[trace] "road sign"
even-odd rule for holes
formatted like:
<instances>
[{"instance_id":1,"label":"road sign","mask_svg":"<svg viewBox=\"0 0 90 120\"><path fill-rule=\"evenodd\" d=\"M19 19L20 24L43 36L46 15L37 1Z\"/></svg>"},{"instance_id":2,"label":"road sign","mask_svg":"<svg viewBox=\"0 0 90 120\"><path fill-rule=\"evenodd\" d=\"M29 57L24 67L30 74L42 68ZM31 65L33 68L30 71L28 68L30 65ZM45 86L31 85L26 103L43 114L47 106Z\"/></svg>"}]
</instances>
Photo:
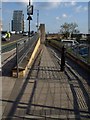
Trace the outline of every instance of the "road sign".
<instances>
[{"instance_id":1,"label":"road sign","mask_svg":"<svg viewBox=\"0 0 90 120\"><path fill-rule=\"evenodd\" d=\"M27 5L27 15L33 15L33 5Z\"/></svg>"},{"instance_id":2,"label":"road sign","mask_svg":"<svg viewBox=\"0 0 90 120\"><path fill-rule=\"evenodd\" d=\"M27 20L32 20L32 17L30 16L28 16Z\"/></svg>"}]
</instances>

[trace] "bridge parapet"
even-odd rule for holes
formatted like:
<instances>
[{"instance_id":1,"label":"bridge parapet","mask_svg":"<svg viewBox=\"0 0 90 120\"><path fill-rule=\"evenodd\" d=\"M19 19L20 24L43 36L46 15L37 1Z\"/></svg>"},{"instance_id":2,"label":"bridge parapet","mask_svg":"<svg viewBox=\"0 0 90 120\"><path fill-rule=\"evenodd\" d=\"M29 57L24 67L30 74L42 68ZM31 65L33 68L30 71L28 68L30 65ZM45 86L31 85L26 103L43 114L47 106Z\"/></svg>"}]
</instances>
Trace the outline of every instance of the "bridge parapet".
<instances>
[{"instance_id":1,"label":"bridge parapet","mask_svg":"<svg viewBox=\"0 0 90 120\"><path fill-rule=\"evenodd\" d=\"M41 41L39 36L37 35L36 35L31 39L27 38L29 39L26 40L22 42L19 41L17 44L17 46L16 50L17 48L16 52L17 50L16 57L17 65L13 68L12 72L12 76L15 77L19 77L17 78L23 77L27 74L28 70L28 68L30 68L34 62L34 61L36 57L39 53L41 49L40 50ZM32 45L32 43L33 39L34 41Z\"/></svg>"},{"instance_id":2,"label":"bridge parapet","mask_svg":"<svg viewBox=\"0 0 90 120\"><path fill-rule=\"evenodd\" d=\"M88 62L83 61L83 59L78 58L80 57L74 56L76 55L68 51L66 53L66 57L67 57L72 60L77 64L87 71L88 72L90 73L90 64L86 63ZM62 49L63 44L60 44L60 41L57 45L55 42L49 41L49 45L61 52L61 47Z\"/></svg>"}]
</instances>

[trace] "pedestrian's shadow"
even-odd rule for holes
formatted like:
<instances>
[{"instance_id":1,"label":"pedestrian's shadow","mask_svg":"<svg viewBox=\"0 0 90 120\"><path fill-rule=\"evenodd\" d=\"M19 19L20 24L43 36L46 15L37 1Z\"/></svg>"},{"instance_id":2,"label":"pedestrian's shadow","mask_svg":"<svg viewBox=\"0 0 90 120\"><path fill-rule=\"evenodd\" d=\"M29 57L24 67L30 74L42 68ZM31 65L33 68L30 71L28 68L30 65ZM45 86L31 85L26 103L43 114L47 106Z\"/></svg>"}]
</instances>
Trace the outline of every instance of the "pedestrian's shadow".
<instances>
[{"instance_id":1,"label":"pedestrian's shadow","mask_svg":"<svg viewBox=\"0 0 90 120\"><path fill-rule=\"evenodd\" d=\"M27 77L27 78L25 78L25 80L23 84L22 83L20 83L20 86L22 84L22 86L21 88L20 91L17 92L17 95L14 100L12 100L10 99L10 101L14 101L12 102L12 105L9 111L8 110L6 116L5 120L12 120L14 116L15 117L15 116L19 118L20 117L20 115L18 116L15 115L15 113L17 109L19 104L26 104L28 106L28 103L22 103L20 101L22 99L23 94L24 94L25 90L26 90L28 83L30 84L30 79ZM34 95L35 89L36 88L36 81L34 81L33 89L30 97L30 101L29 101L30 104L32 102L33 96ZM18 90L17 85L14 85L14 89L16 87ZM31 71L29 72L29 75L31 74ZM19 80L18 78L16 82L18 82ZM11 98L12 98L12 95ZM17 84L17 83L16 84ZM15 90L14 90L15 91ZM13 93L12 93L13 94Z\"/></svg>"}]
</instances>

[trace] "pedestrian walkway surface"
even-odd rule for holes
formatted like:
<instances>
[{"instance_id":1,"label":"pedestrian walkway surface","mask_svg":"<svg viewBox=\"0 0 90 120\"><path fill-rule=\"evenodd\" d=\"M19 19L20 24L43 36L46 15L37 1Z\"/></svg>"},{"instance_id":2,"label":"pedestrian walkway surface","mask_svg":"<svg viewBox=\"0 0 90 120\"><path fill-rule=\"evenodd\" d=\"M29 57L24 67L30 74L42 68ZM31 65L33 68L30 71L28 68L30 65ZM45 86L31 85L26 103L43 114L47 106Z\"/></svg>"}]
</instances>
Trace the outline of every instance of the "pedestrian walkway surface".
<instances>
[{"instance_id":1,"label":"pedestrian walkway surface","mask_svg":"<svg viewBox=\"0 0 90 120\"><path fill-rule=\"evenodd\" d=\"M7 103L3 111L3 120L6 118L18 120L20 119L21 120L25 119L46 120L57 119L57 120L61 119L65 120L66 119L74 119L89 120L90 118L90 104L89 106L90 100L90 96L89 92L90 88L85 81L82 83L73 77L73 75L72 74L71 78L65 73L67 72L61 72L60 70L60 66L58 63L58 61L50 50L51 49L44 46L43 45L43 49L40 55L37 59L32 69L29 74L28 78L26 79L17 79L14 84L13 87L13 88L9 96L7 96L8 98ZM9 88L4 88L7 89ZM5 98L4 96L3 99ZM84 87L85 85L85 89Z\"/></svg>"}]
</instances>

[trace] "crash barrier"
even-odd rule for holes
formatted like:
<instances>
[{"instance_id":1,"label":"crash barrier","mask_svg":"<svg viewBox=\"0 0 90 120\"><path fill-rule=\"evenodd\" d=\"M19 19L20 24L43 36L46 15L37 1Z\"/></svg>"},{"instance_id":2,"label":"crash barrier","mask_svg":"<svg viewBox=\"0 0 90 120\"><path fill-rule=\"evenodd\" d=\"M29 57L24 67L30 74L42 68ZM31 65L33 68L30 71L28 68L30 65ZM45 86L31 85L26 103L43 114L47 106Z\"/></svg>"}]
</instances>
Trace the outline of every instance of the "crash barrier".
<instances>
[{"instance_id":1,"label":"crash barrier","mask_svg":"<svg viewBox=\"0 0 90 120\"><path fill-rule=\"evenodd\" d=\"M17 52L16 53L17 65L13 68L12 72L12 76L15 77L19 77L17 78L24 77L25 76L28 70L28 67L29 69L32 65L36 57L39 53L41 49L39 49L40 47L40 43L41 45L40 39L38 35L35 35L32 39L28 39L21 43L22 42L18 42L17 45L16 50Z\"/></svg>"},{"instance_id":2,"label":"crash barrier","mask_svg":"<svg viewBox=\"0 0 90 120\"><path fill-rule=\"evenodd\" d=\"M88 64L84 61L81 59L80 59L74 55L67 51L66 53L66 57L70 58L72 60L82 67L83 68L88 72L90 72L90 64ZM60 46L60 45L50 41L51 42L48 42L50 46L51 46L60 51L61 53L62 46Z\"/></svg>"}]
</instances>

